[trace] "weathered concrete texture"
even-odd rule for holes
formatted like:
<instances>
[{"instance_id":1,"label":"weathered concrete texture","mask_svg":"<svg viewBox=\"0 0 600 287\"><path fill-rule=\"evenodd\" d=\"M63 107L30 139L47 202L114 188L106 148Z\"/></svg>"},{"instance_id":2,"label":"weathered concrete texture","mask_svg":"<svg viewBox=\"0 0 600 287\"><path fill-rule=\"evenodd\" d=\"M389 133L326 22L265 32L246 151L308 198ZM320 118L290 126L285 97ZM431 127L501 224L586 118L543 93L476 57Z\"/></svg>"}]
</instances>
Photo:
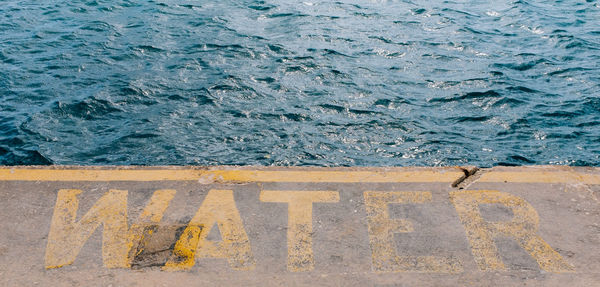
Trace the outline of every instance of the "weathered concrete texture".
<instances>
[{"instance_id":1,"label":"weathered concrete texture","mask_svg":"<svg viewBox=\"0 0 600 287\"><path fill-rule=\"evenodd\" d=\"M127 167L0 167L0 286L139 286L208 285L213 286L315 286L600 286L600 168L530 167L480 169L472 168L354 168L162 167L143 168Z\"/></svg>"}]
</instances>

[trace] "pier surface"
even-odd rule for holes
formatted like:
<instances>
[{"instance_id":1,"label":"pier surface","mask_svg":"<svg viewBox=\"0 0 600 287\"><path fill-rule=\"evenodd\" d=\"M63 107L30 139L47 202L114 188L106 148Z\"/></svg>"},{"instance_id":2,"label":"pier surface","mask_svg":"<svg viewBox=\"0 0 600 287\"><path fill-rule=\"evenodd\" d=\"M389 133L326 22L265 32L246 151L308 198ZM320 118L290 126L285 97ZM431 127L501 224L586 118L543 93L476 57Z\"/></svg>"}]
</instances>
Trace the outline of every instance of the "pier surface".
<instances>
[{"instance_id":1,"label":"pier surface","mask_svg":"<svg viewBox=\"0 0 600 287\"><path fill-rule=\"evenodd\" d=\"M600 286L600 169L544 166L479 169L472 167L422 168L153 167L94 167L51 166L47 167L0 167L0 286L176 286L180 285L243 286Z\"/></svg>"}]
</instances>

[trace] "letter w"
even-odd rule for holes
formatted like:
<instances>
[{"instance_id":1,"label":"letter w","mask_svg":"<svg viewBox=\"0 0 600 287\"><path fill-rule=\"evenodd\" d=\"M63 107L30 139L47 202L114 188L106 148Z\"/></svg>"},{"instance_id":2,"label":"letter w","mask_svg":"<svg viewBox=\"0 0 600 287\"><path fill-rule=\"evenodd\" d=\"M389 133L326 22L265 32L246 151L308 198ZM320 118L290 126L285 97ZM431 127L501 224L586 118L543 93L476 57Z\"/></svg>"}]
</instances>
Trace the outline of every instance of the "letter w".
<instances>
[{"instance_id":1,"label":"letter w","mask_svg":"<svg viewBox=\"0 0 600 287\"><path fill-rule=\"evenodd\" d=\"M141 214L137 223L132 225L130 230L128 226L127 199L128 192L124 190L110 190L99 199L85 215L77 222L76 219L79 203L78 195L83 191L75 189L60 189L58 194L50 229L45 258L45 265L47 269L54 268L59 268L73 263L85 243L99 226L103 224L102 243L102 254L104 266L108 268L129 268L131 260L129 254L131 248L135 242L140 240L145 225L156 224L160 222L168 205L175 194L176 190L158 190L154 193L149 202Z\"/></svg>"}]
</instances>

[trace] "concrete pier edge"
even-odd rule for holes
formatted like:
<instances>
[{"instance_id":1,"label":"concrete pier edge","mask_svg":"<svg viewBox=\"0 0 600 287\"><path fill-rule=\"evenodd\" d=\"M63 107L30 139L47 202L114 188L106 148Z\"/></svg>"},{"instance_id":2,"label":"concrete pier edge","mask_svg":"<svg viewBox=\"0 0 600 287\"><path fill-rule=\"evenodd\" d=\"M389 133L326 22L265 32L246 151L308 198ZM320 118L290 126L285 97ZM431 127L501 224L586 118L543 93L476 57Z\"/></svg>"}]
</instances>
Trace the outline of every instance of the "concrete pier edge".
<instances>
[{"instance_id":1,"label":"concrete pier edge","mask_svg":"<svg viewBox=\"0 0 600 287\"><path fill-rule=\"evenodd\" d=\"M600 286L600 167L539 166L478 168L473 166L458 167L335 167L183 166L0 166L0 286L68 286L72 285L115 286L164 286L191 284L273 286L285 285L300 286L495 286L499 285Z\"/></svg>"}]
</instances>

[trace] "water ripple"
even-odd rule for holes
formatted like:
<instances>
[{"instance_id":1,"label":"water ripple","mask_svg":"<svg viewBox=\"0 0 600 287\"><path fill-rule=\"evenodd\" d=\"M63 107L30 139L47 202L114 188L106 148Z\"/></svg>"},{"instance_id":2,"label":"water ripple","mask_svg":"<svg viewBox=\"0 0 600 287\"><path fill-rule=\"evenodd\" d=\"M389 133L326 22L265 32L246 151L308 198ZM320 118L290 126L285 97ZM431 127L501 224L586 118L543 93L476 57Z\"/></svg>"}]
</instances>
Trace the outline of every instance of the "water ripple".
<instances>
[{"instance_id":1,"label":"water ripple","mask_svg":"<svg viewBox=\"0 0 600 287\"><path fill-rule=\"evenodd\" d=\"M600 165L600 31L597 26L600 10L596 1L549 1L545 0L473 2L431 1L298 1L274 0L176 1L167 0L135 1L31 1L5 0L0 7L0 164L233 164L342 166L363 165L451 165L470 164L479 166L541 164Z\"/></svg>"}]
</instances>

